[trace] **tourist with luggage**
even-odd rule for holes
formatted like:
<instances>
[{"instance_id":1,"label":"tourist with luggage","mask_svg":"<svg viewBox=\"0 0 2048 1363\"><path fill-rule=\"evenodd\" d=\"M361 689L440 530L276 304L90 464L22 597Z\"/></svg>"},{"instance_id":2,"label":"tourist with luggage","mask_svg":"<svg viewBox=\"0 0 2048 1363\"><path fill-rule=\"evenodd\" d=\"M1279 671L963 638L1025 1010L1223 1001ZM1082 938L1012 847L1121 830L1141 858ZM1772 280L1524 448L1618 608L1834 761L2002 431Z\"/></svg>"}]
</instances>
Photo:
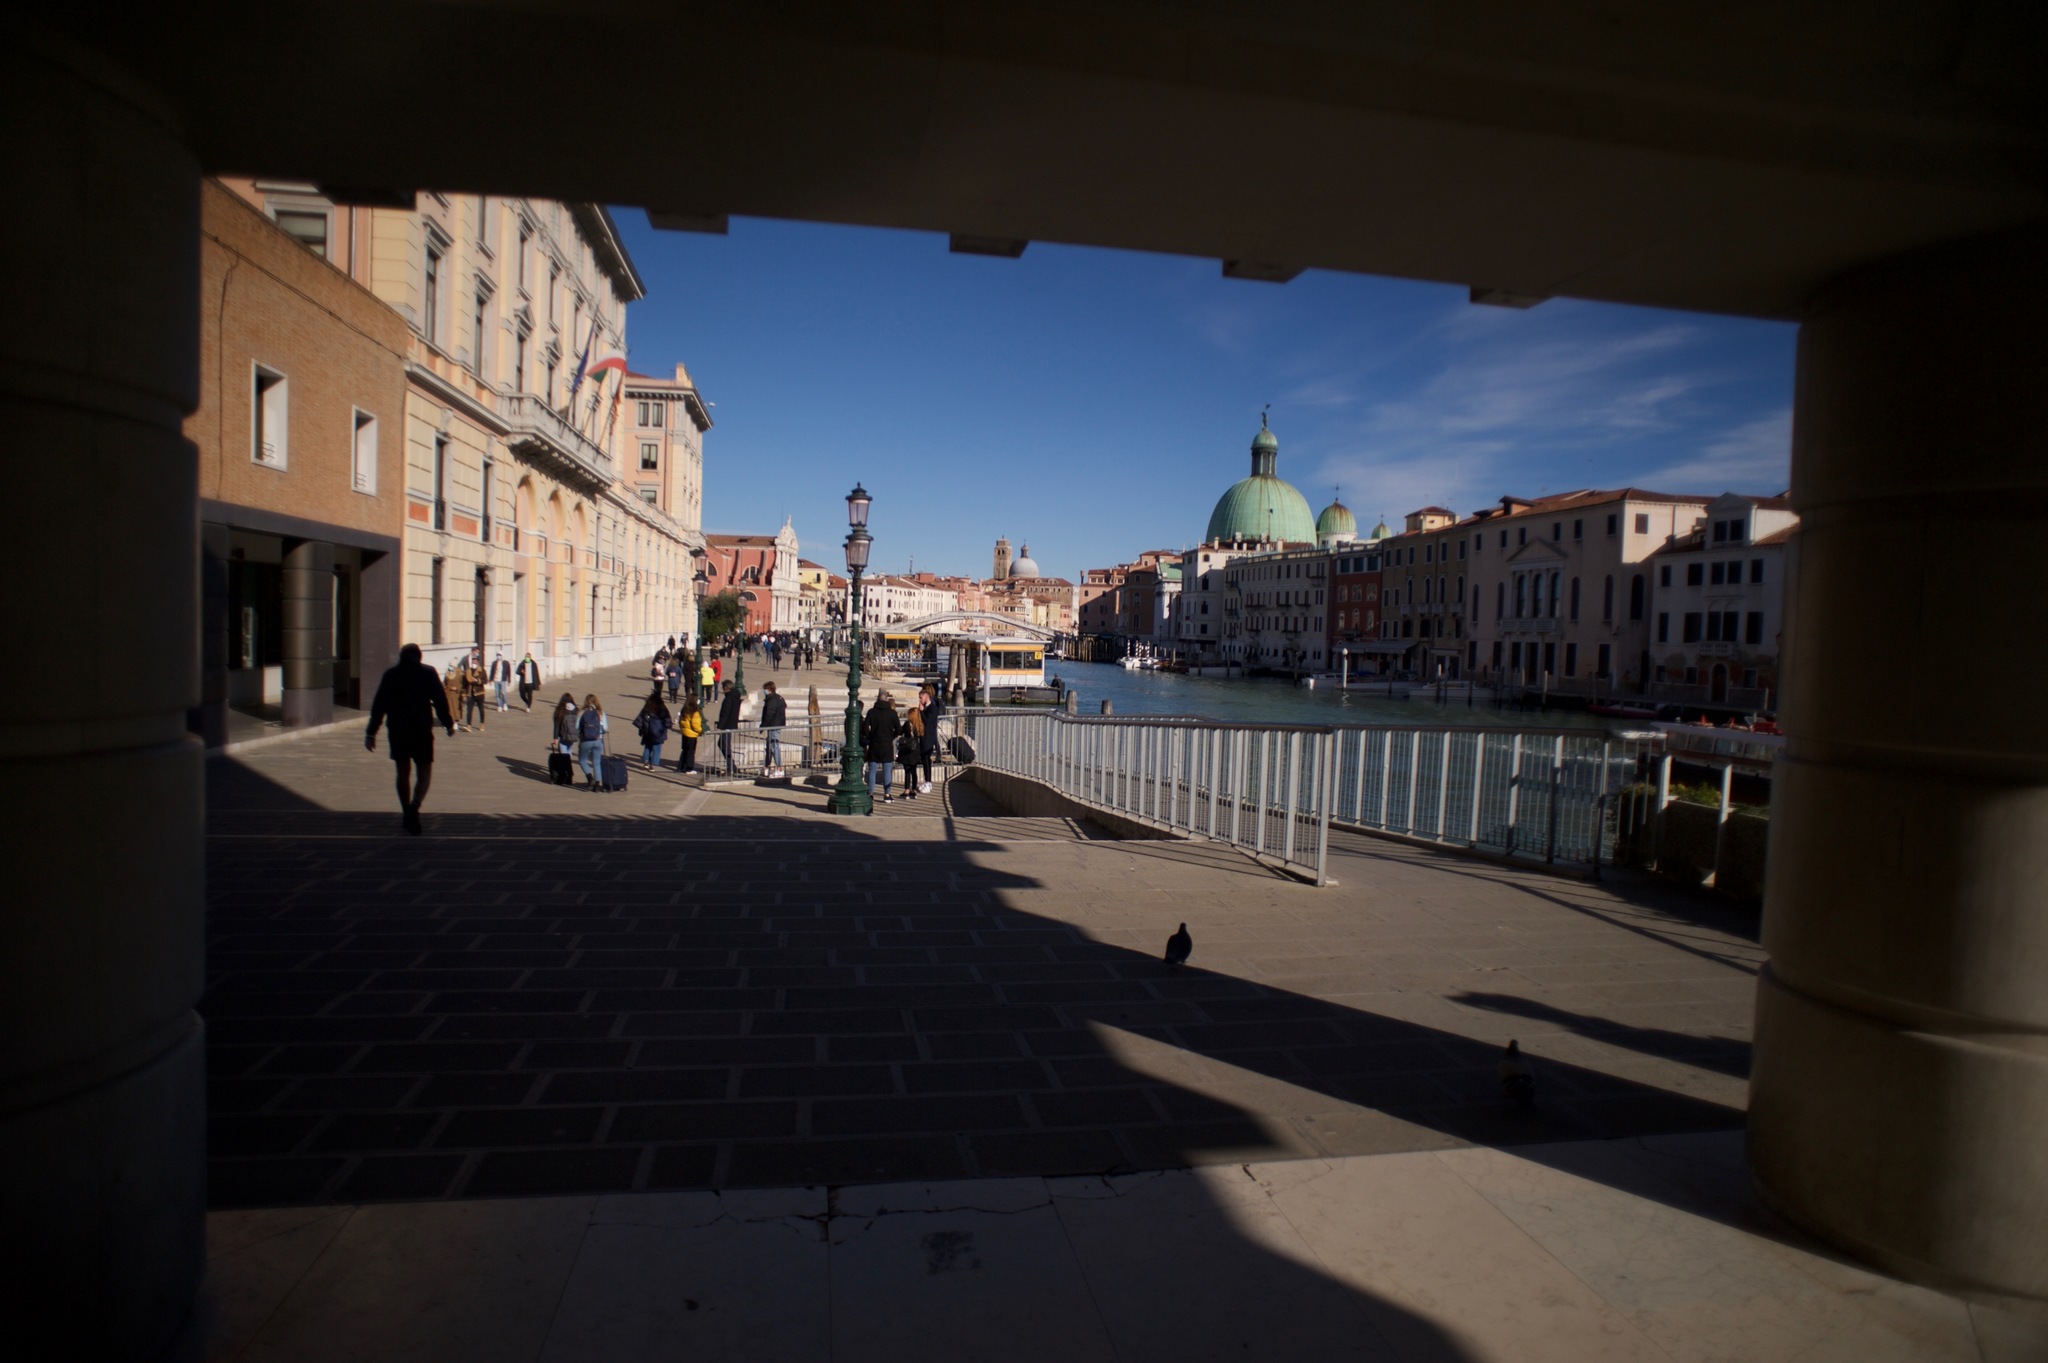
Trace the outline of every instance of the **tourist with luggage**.
<instances>
[{"instance_id":1,"label":"tourist with luggage","mask_svg":"<svg viewBox=\"0 0 2048 1363\"><path fill-rule=\"evenodd\" d=\"M577 718L577 749L579 765L587 779L586 789L594 791L601 787L601 761L608 724L601 704L593 692L586 696Z\"/></svg>"},{"instance_id":2,"label":"tourist with luggage","mask_svg":"<svg viewBox=\"0 0 2048 1363\"><path fill-rule=\"evenodd\" d=\"M774 776L782 775L780 735L787 721L787 709L785 699L778 694L775 682L771 681L764 684L762 705L759 722L764 736L764 764L767 774Z\"/></svg>"},{"instance_id":3,"label":"tourist with luggage","mask_svg":"<svg viewBox=\"0 0 2048 1363\"><path fill-rule=\"evenodd\" d=\"M573 785L575 771L574 756L578 740L577 707L570 693L564 692L553 710L550 733L549 769L554 785Z\"/></svg>"},{"instance_id":4,"label":"tourist with luggage","mask_svg":"<svg viewBox=\"0 0 2048 1363\"><path fill-rule=\"evenodd\" d=\"M893 778L898 738L902 731L901 719L896 712L891 692L883 690L862 721L862 737L866 762L866 782L872 800L876 795L886 804L894 800L888 789Z\"/></svg>"},{"instance_id":5,"label":"tourist with luggage","mask_svg":"<svg viewBox=\"0 0 2048 1363\"><path fill-rule=\"evenodd\" d=\"M533 696L536 692L541 679L539 667L528 650L524 655L516 670L520 699L527 713L531 713Z\"/></svg>"},{"instance_id":6,"label":"tourist with luggage","mask_svg":"<svg viewBox=\"0 0 2048 1363\"><path fill-rule=\"evenodd\" d=\"M658 686L648 697L635 720L635 727L641 741L643 750L643 764L650 770L659 768L661 751L673 719L661 697L661 691Z\"/></svg>"},{"instance_id":7,"label":"tourist with luggage","mask_svg":"<svg viewBox=\"0 0 2048 1363\"><path fill-rule=\"evenodd\" d=\"M738 774L733 751L733 735L739 726L744 697L728 680L722 683L723 696L715 727L719 732L717 741L725 774L729 776Z\"/></svg>"},{"instance_id":8,"label":"tourist with luggage","mask_svg":"<svg viewBox=\"0 0 2048 1363\"><path fill-rule=\"evenodd\" d=\"M396 792L401 802L403 828L415 836L423 831L419 813L430 783L433 758L433 730L437 722L452 738L456 729L443 683L433 668L423 663L420 646L409 643L401 647L398 664L383 673L373 699L365 740L366 750L375 752L378 728L388 726L389 753L395 767Z\"/></svg>"},{"instance_id":9,"label":"tourist with luggage","mask_svg":"<svg viewBox=\"0 0 2048 1363\"><path fill-rule=\"evenodd\" d=\"M693 692L684 701L677 718L677 730L679 737L679 752L677 770L684 773L697 772L696 753L698 741L704 729L704 713L696 696Z\"/></svg>"}]
</instances>

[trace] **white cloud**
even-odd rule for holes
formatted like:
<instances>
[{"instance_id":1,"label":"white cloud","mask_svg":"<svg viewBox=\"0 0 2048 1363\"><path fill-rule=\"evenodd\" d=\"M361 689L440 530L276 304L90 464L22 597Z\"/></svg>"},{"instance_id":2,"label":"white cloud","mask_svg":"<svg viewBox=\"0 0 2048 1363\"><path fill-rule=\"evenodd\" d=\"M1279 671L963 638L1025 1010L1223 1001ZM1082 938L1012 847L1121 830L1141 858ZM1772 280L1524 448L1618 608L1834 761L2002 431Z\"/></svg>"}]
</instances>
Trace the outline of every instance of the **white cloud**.
<instances>
[{"instance_id":1,"label":"white cloud","mask_svg":"<svg viewBox=\"0 0 2048 1363\"><path fill-rule=\"evenodd\" d=\"M1725 430L1705 444L1697 454L1640 475L1631 481L1660 492L1717 494L1729 490L1763 494L1780 492L1788 486L1792 412L1788 406Z\"/></svg>"}]
</instances>

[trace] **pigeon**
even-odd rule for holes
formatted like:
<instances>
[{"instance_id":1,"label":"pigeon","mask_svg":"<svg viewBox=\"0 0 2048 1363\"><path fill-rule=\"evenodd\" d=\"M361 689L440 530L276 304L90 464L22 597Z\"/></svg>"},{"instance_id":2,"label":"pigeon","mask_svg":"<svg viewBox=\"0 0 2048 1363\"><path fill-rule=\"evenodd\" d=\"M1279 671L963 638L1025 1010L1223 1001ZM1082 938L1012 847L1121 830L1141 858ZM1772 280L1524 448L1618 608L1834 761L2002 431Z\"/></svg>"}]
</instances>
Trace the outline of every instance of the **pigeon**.
<instances>
[{"instance_id":1,"label":"pigeon","mask_svg":"<svg viewBox=\"0 0 2048 1363\"><path fill-rule=\"evenodd\" d=\"M1499 1063L1498 1072L1503 1091L1507 1098L1521 1108L1529 1109L1534 1107L1534 1088L1533 1075L1520 1050L1518 1040L1510 1039Z\"/></svg>"},{"instance_id":2,"label":"pigeon","mask_svg":"<svg viewBox=\"0 0 2048 1363\"><path fill-rule=\"evenodd\" d=\"M1183 921L1175 933L1169 937L1163 959L1171 967L1178 967L1188 960L1192 951L1192 939Z\"/></svg>"}]
</instances>

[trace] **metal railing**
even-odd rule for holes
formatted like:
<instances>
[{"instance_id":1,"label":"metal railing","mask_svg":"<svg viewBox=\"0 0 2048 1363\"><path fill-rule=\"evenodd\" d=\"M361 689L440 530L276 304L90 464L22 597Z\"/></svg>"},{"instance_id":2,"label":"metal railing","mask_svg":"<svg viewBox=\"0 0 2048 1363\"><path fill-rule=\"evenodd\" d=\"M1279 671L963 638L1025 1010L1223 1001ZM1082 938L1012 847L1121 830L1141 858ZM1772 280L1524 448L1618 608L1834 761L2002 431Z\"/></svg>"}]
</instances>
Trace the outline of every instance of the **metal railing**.
<instances>
[{"instance_id":1,"label":"metal railing","mask_svg":"<svg viewBox=\"0 0 2048 1363\"><path fill-rule=\"evenodd\" d=\"M1582 730L1234 725L1189 718L1074 718L1058 713L980 713L971 717L981 766L1044 783L1076 802L1196 837L1226 841L1321 884L1327 883L1327 838L1331 825L1459 846L1516 860L1594 866L1612 856L1619 825L1609 804L1617 793L1643 780L1644 758L1661 752L1661 736L1620 737Z\"/></svg>"},{"instance_id":2,"label":"metal railing","mask_svg":"<svg viewBox=\"0 0 2048 1363\"><path fill-rule=\"evenodd\" d=\"M1076 718L1056 713L980 713L974 717L979 766L1043 782L1078 803L1192 836L1228 842L1321 884L1326 883L1331 771L1338 731L1325 727L1232 725L1191 718Z\"/></svg>"}]
</instances>

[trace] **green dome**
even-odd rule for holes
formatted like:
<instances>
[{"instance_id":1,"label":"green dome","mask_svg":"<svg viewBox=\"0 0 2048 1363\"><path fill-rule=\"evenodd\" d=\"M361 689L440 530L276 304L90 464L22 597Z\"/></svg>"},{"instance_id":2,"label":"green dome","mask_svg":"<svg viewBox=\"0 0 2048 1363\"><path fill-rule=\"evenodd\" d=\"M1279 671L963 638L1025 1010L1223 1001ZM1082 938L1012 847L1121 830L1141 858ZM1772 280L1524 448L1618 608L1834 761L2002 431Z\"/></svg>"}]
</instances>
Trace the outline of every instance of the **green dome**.
<instances>
[{"instance_id":1,"label":"green dome","mask_svg":"<svg viewBox=\"0 0 2048 1363\"><path fill-rule=\"evenodd\" d=\"M1353 513L1338 500L1334 501L1318 515L1315 526L1317 538L1355 538L1357 534L1357 523Z\"/></svg>"},{"instance_id":2,"label":"green dome","mask_svg":"<svg viewBox=\"0 0 2048 1363\"><path fill-rule=\"evenodd\" d=\"M1390 537L1390 529L1383 520L1375 526L1370 538L1374 540L1382 540Z\"/></svg>"},{"instance_id":3,"label":"green dome","mask_svg":"<svg viewBox=\"0 0 2048 1363\"><path fill-rule=\"evenodd\" d=\"M1262 418L1262 425L1251 446L1251 475L1232 485L1216 503L1205 534L1208 542L1267 539L1307 543L1316 540L1316 523L1304 495L1276 474L1278 442Z\"/></svg>"}]
</instances>

